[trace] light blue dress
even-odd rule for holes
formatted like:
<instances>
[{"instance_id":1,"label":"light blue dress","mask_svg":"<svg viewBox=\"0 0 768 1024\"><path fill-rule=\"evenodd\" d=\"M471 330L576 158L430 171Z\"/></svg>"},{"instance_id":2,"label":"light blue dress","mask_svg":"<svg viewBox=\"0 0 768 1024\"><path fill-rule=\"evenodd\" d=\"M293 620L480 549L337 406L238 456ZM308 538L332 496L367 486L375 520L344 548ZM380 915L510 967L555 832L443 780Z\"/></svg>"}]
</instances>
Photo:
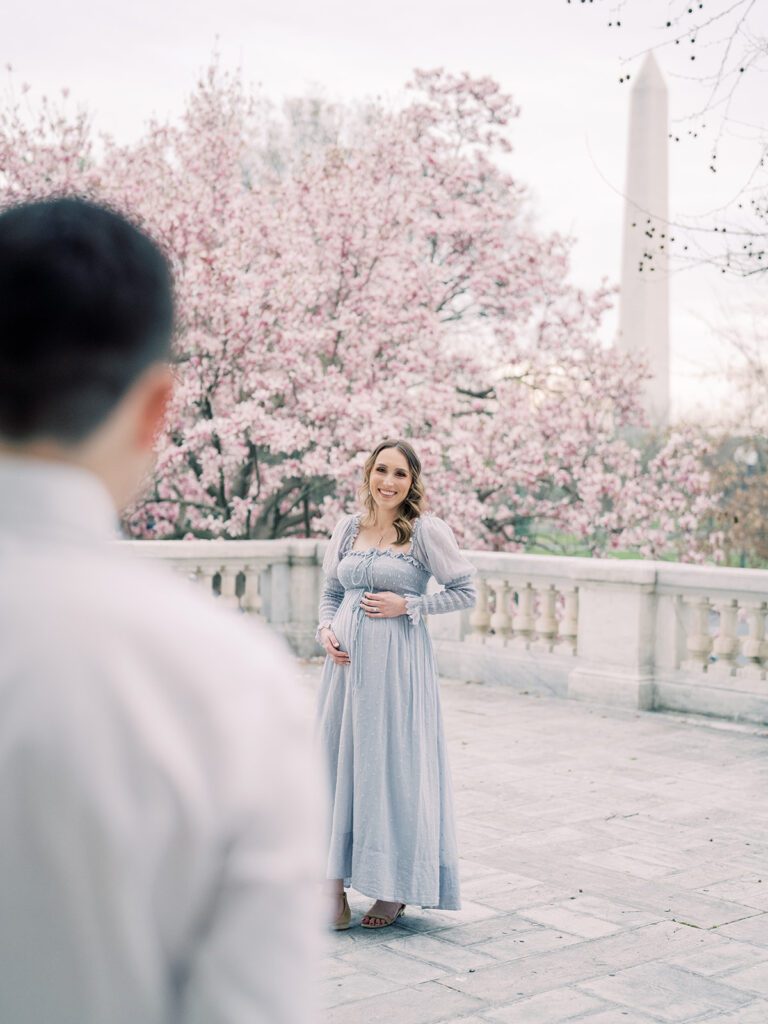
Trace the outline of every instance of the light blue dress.
<instances>
[{"instance_id":1,"label":"light blue dress","mask_svg":"<svg viewBox=\"0 0 768 1024\"><path fill-rule=\"evenodd\" d=\"M330 625L343 650L350 652L350 666L339 666L326 657L318 702L318 735L327 766L332 800L327 877L344 879L344 884L370 897L424 907L456 910L460 908L458 861L450 782L439 697L436 659L423 615L469 608L474 602L473 567L461 552L448 524L431 514L417 519L408 553L376 549L353 551L361 516L345 516L335 528L323 562L325 578L320 605L320 627ZM365 592L392 591L406 596L408 614L392 618L369 618L359 606ZM444 587L437 594L425 594L431 575Z\"/></svg>"}]
</instances>

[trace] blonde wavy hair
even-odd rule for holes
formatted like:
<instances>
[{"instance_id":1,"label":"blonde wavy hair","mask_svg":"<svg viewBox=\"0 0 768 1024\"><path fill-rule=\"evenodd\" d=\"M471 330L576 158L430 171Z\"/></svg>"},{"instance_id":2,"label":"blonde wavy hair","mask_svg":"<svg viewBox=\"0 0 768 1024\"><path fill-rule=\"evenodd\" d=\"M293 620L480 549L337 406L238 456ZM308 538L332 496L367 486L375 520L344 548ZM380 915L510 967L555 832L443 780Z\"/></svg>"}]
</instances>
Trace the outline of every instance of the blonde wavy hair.
<instances>
[{"instance_id":1,"label":"blonde wavy hair","mask_svg":"<svg viewBox=\"0 0 768 1024\"><path fill-rule=\"evenodd\" d=\"M366 513L366 518L370 523L376 520L376 506L370 490L370 477L381 452L387 449L397 449L406 458L412 478L408 494L399 507L393 524L397 535L397 547L411 542L415 521L423 514L426 504L426 495L421 475L422 471L421 462L410 442L400 439L388 439L380 442L365 462L363 482L359 490L360 501Z\"/></svg>"}]
</instances>

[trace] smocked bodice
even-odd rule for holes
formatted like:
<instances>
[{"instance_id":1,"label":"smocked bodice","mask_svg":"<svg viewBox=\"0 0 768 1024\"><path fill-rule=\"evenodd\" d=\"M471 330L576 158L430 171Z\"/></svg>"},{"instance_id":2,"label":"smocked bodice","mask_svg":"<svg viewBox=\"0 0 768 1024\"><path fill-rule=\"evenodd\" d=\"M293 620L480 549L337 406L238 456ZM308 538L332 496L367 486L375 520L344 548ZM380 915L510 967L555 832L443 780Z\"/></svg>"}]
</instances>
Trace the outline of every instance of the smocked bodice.
<instances>
[{"instance_id":1,"label":"smocked bodice","mask_svg":"<svg viewBox=\"0 0 768 1024\"><path fill-rule=\"evenodd\" d=\"M427 584L431 574L416 558L409 554L376 549L372 549L365 551L351 551L342 557L337 566L337 578L345 590L390 591L401 594L422 594L426 592Z\"/></svg>"}]
</instances>

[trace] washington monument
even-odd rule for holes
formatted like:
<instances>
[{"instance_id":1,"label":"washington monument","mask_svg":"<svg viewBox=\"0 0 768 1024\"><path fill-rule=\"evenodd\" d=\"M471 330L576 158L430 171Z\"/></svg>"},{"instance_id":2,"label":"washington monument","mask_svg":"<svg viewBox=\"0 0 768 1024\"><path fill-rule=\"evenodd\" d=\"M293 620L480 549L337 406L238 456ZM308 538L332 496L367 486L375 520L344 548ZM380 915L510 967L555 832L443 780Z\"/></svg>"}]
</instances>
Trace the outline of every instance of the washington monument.
<instances>
[{"instance_id":1,"label":"washington monument","mask_svg":"<svg viewBox=\"0 0 768 1024\"><path fill-rule=\"evenodd\" d=\"M653 53L648 53L632 89L626 179L618 347L626 352L642 355L647 361L652 376L643 389L642 403L651 428L663 428L668 424L670 399L668 238L668 123L667 88Z\"/></svg>"}]
</instances>

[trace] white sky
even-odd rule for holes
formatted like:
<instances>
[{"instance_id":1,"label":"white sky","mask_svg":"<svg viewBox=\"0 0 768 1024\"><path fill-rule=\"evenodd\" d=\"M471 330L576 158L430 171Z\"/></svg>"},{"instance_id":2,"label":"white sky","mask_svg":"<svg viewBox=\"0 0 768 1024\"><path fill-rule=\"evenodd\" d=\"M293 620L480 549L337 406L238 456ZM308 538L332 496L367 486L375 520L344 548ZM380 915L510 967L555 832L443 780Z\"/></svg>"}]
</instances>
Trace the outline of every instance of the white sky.
<instances>
[{"instance_id":1,"label":"white sky","mask_svg":"<svg viewBox=\"0 0 768 1024\"><path fill-rule=\"evenodd\" d=\"M20 80L29 82L36 92L56 92L63 86L92 111L99 126L126 140L137 136L149 115L175 115L215 47L226 66L238 66L273 99L319 89L330 100L380 95L397 97L413 68L440 67L494 76L522 107L522 115L513 126L511 170L532 192L540 226L574 235L573 279L586 286L619 279L628 86L619 84L622 69L618 57L633 55L659 38L646 27L666 21L668 0L632 0L622 9L622 29L608 29L613 2L569 5L563 0L389 0L386 4L355 0L279 0L279 7L261 0L134 0L129 4L107 0L3 0L0 9L0 63L11 62ZM721 398L717 385L700 379L701 370L720 361L712 326L766 286L760 274L744 284L705 268L675 273L672 284L672 386L675 409L687 413ZM671 147L671 215L703 213L733 197L746 174L751 149L733 144L718 177L707 175L705 153L682 145ZM680 67L664 49L656 55L668 78L672 117L690 110L700 95L695 86L668 73ZM759 74L746 84L741 111L743 119L760 120ZM615 330L615 314L606 321L606 337Z\"/></svg>"}]
</instances>

